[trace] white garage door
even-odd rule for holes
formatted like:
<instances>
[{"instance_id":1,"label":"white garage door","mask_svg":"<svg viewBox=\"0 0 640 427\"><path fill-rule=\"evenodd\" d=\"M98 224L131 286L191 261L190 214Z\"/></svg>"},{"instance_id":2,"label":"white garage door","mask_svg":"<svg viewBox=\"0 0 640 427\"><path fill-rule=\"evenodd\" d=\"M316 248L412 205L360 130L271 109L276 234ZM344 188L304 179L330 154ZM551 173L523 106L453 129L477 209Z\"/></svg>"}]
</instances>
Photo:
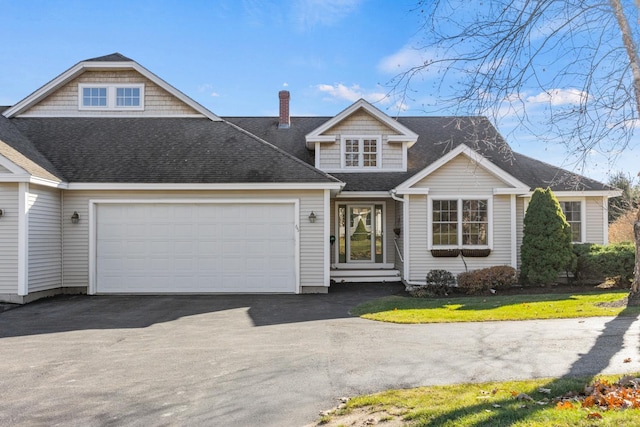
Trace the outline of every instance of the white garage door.
<instances>
[{"instance_id":1,"label":"white garage door","mask_svg":"<svg viewBox=\"0 0 640 427\"><path fill-rule=\"evenodd\" d=\"M97 204L96 209L96 288L98 293L258 293L265 292L292 293L297 291L296 281L295 208L293 203L226 203L212 204L190 203L138 203L132 204Z\"/></svg>"}]
</instances>

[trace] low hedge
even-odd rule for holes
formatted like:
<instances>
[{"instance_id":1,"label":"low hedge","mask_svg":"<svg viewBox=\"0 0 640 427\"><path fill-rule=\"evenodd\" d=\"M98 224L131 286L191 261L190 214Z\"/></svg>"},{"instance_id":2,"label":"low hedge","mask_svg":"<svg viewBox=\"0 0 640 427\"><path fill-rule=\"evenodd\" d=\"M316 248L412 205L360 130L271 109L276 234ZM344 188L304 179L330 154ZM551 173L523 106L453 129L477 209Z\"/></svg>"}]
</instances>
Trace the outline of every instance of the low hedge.
<instances>
[{"instance_id":1,"label":"low hedge","mask_svg":"<svg viewBox=\"0 0 640 427\"><path fill-rule=\"evenodd\" d=\"M575 278L579 281L587 282L592 281L602 281L608 278L614 278L618 277L622 283L627 284L632 281L635 262L635 247L633 243L618 243L609 245L589 244L574 244L573 248L574 252L577 256L577 265L574 274Z\"/></svg>"},{"instance_id":2,"label":"low hedge","mask_svg":"<svg viewBox=\"0 0 640 427\"><path fill-rule=\"evenodd\" d=\"M513 267L507 266L495 266L487 268L461 273L457 277L458 287L465 289L467 294L472 294L481 293L490 289L494 290L507 288L518 284L518 276L517 272Z\"/></svg>"}]
</instances>

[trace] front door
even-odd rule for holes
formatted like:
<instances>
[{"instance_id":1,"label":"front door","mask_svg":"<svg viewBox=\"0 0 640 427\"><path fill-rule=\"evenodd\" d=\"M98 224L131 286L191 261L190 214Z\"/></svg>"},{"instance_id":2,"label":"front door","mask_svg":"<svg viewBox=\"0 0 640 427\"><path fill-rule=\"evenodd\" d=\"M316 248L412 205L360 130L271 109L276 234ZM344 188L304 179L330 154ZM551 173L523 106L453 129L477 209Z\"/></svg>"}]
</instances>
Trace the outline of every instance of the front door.
<instances>
[{"instance_id":1,"label":"front door","mask_svg":"<svg viewBox=\"0 0 640 427\"><path fill-rule=\"evenodd\" d=\"M384 263L383 242L383 204L346 204L338 206L339 249L339 263Z\"/></svg>"}]
</instances>

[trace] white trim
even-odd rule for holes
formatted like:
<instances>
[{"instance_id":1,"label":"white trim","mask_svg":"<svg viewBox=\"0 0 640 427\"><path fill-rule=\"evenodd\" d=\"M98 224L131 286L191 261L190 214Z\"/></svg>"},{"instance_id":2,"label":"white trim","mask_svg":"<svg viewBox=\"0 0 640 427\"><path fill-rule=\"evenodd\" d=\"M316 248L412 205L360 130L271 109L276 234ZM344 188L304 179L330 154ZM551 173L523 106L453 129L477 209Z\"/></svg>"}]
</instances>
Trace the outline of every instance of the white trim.
<instances>
[{"instance_id":1,"label":"white trim","mask_svg":"<svg viewBox=\"0 0 640 427\"><path fill-rule=\"evenodd\" d=\"M18 194L19 197L18 206L18 279L17 294L21 296L28 296L28 275L29 253L29 208L28 204L29 184L24 182L19 183Z\"/></svg>"},{"instance_id":2,"label":"white trim","mask_svg":"<svg viewBox=\"0 0 640 427\"><path fill-rule=\"evenodd\" d=\"M88 217L89 225L89 279L88 294L93 295L97 293L97 214L96 216L97 205L104 204L209 204L211 205L222 204L291 204L294 209L294 230L295 240L294 244L295 282L295 294L301 293L301 270L300 266L301 258L300 251L301 247L300 240L300 200L295 198L278 198L262 199L258 198L226 199L190 199L182 198L164 199L89 199Z\"/></svg>"},{"instance_id":3,"label":"white trim","mask_svg":"<svg viewBox=\"0 0 640 427\"><path fill-rule=\"evenodd\" d=\"M574 243L583 243L587 242L586 237L587 226L586 207L586 197L563 197L562 200L556 196L562 208L562 202L580 202L580 238L579 242L571 242ZM564 209L563 212L564 215Z\"/></svg>"},{"instance_id":4,"label":"white trim","mask_svg":"<svg viewBox=\"0 0 640 427\"><path fill-rule=\"evenodd\" d=\"M19 175L20 176L24 175L28 175L28 172L3 155L0 154L0 166L1 166L8 170L13 174ZM4 174L0 174L0 177L4 177Z\"/></svg>"},{"instance_id":5,"label":"white trim","mask_svg":"<svg viewBox=\"0 0 640 427\"><path fill-rule=\"evenodd\" d=\"M493 190L493 194L496 195L520 195L529 194L530 192L530 188L526 187L527 188L523 187L524 188L494 188Z\"/></svg>"},{"instance_id":6,"label":"white trim","mask_svg":"<svg viewBox=\"0 0 640 427\"><path fill-rule=\"evenodd\" d=\"M373 191L369 192L363 191L355 191L351 192L347 191L344 191L337 195L336 194L336 199L362 198L389 198L389 192L385 191Z\"/></svg>"},{"instance_id":7,"label":"white trim","mask_svg":"<svg viewBox=\"0 0 640 427\"><path fill-rule=\"evenodd\" d=\"M75 65L58 76L13 106L2 113L5 117L10 118L20 114L27 110L61 87L69 82L87 70L126 70L133 69L196 111L213 121L222 121L222 119L186 95L134 61L111 62L89 61L84 61Z\"/></svg>"},{"instance_id":8,"label":"white trim","mask_svg":"<svg viewBox=\"0 0 640 427\"><path fill-rule=\"evenodd\" d=\"M523 183L494 164L492 162L464 144L461 144L454 149L450 151L409 179L397 186L398 193L403 195L402 191L408 189L440 168L452 160L459 155L464 155L481 167L505 183L519 189L525 189L529 190L529 186Z\"/></svg>"},{"instance_id":9,"label":"white trim","mask_svg":"<svg viewBox=\"0 0 640 427\"><path fill-rule=\"evenodd\" d=\"M410 188L402 190L398 190L394 193L399 194L406 195L404 194L411 195L424 195L429 194L430 188L426 187L421 187L423 188Z\"/></svg>"},{"instance_id":10,"label":"white trim","mask_svg":"<svg viewBox=\"0 0 640 427\"><path fill-rule=\"evenodd\" d=\"M515 194L510 194L510 215L511 249L511 266L516 270L518 266L518 259L517 236L517 199Z\"/></svg>"},{"instance_id":11,"label":"white trim","mask_svg":"<svg viewBox=\"0 0 640 427\"><path fill-rule=\"evenodd\" d=\"M410 279L410 247L409 242L411 234L410 230L409 211L410 197L405 197L403 205L403 227L402 231L403 235L403 254L404 258L403 269L403 278L407 283Z\"/></svg>"},{"instance_id":12,"label":"white trim","mask_svg":"<svg viewBox=\"0 0 640 427\"><path fill-rule=\"evenodd\" d=\"M412 145L418 140L418 135L414 132L378 109L364 99L360 99L338 114L305 136L305 142L313 142L324 138L327 143L330 135L321 135L325 132L360 109L363 109L367 112L392 129L401 134L405 141Z\"/></svg>"},{"instance_id":13,"label":"white trim","mask_svg":"<svg viewBox=\"0 0 640 427\"><path fill-rule=\"evenodd\" d=\"M134 118L207 118L201 114L156 114L152 112L148 112L143 114L139 114L135 113L135 110L124 110L130 112L125 116L121 113L110 113L109 110L99 110L100 114L99 115L80 112L76 113L61 112L59 113L39 113L35 114L31 113L27 116L30 118L69 118L67 117L76 118L127 118L125 119Z\"/></svg>"},{"instance_id":14,"label":"white trim","mask_svg":"<svg viewBox=\"0 0 640 427\"><path fill-rule=\"evenodd\" d=\"M392 172L406 172L406 170L396 168L392 169L388 169L375 167L366 167L362 168L352 167L347 167L343 169L329 168L321 168L322 171L329 174L336 173L371 173Z\"/></svg>"},{"instance_id":15,"label":"white trim","mask_svg":"<svg viewBox=\"0 0 640 427\"><path fill-rule=\"evenodd\" d=\"M382 135L362 135L350 134L348 135L341 135L340 140L340 156L341 168L337 171L346 172L374 172L382 169L381 159L382 149ZM346 166L346 140L358 141L358 162L359 166ZM365 157L364 144L364 140L374 140L376 143L376 166L364 166L364 155Z\"/></svg>"},{"instance_id":16,"label":"white trim","mask_svg":"<svg viewBox=\"0 0 640 427\"><path fill-rule=\"evenodd\" d=\"M427 243L427 250L435 249L466 248L484 248L493 249L493 231L494 227L493 208L493 196L468 195L450 196L439 195L437 196L427 196L427 228L428 232ZM457 227L457 244L453 245L433 245L433 235L432 231L433 221L433 206L432 202L436 200L457 200L457 223L460 227ZM463 220L462 216L463 214L462 204L463 200L474 201L487 201L487 245L466 245L462 244Z\"/></svg>"},{"instance_id":17,"label":"white trim","mask_svg":"<svg viewBox=\"0 0 640 427\"><path fill-rule=\"evenodd\" d=\"M30 183L44 186L48 187L59 188L67 189L67 184L60 181L56 181L48 179L36 177L31 175L20 175L0 174L0 182L4 182L21 183L19 182Z\"/></svg>"},{"instance_id":18,"label":"white trim","mask_svg":"<svg viewBox=\"0 0 640 427\"><path fill-rule=\"evenodd\" d=\"M594 191L588 190L582 191L553 191L554 195L558 198L573 197L593 197L597 196L610 197L617 197L622 194L621 190L611 190L613 191L601 190ZM528 195L522 195L531 197L534 191L530 191Z\"/></svg>"},{"instance_id":19,"label":"white trim","mask_svg":"<svg viewBox=\"0 0 640 427\"><path fill-rule=\"evenodd\" d=\"M212 183L198 184L200 183L146 183L69 183L67 189L70 190L115 190L119 191L130 190L228 190L323 190L327 189L332 190L340 190L342 187L342 183L232 183L228 184Z\"/></svg>"},{"instance_id":20,"label":"white trim","mask_svg":"<svg viewBox=\"0 0 640 427\"><path fill-rule=\"evenodd\" d=\"M145 99L145 87L144 83L110 83L106 84L102 83L78 83L78 110L83 111L144 111ZM83 104L84 98L83 90L89 88L87 89L98 88L106 88L106 106L86 106ZM117 89L126 89L128 88L135 88L139 89L139 105L135 106L117 106Z\"/></svg>"},{"instance_id":21,"label":"white trim","mask_svg":"<svg viewBox=\"0 0 640 427\"><path fill-rule=\"evenodd\" d=\"M324 274L323 283L325 287L330 287L331 254L331 245L328 237L326 231L329 231L329 235L331 229L330 225L331 221L331 214L330 203L331 203L329 190L325 190L324 193L323 216L324 214L323 225L323 234L324 260Z\"/></svg>"},{"instance_id":22,"label":"white trim","mask_svg":"<svg viewBox=\"0 0 640 427\"><path fill-rule=\"evenodd\" d=\"M603 216L602 220L603 228L603 244L607 246L609 242L608 237L608 216L609 210L608 203L608 199L605 195L602 198L603 210L602 208Z\"/></svg>"}]
</instances>

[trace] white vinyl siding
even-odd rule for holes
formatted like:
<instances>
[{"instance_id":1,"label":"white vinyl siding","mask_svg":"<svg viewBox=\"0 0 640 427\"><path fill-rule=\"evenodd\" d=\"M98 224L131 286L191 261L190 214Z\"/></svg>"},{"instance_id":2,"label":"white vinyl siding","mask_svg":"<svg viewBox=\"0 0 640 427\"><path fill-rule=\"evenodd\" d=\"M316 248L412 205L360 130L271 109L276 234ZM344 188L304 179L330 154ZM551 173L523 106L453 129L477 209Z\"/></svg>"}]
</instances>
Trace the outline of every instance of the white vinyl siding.
<instances>
[{"instance_id":1,"label":"white vinyl siding","mask_svg":"<svg viewBox=\"0 0 640 427\"><path fill-rule=\"evenodd\" d=\"M200 114L166 91L135 71L131 70L114 70L112 71L87 71L60 88L55 92L25 112L21 114L22 117L35 116L63 116L112 115L125 116L130 115L167 116ZM81 84L89 86L94 85L144 85L144 111L136 110L97 110L93 111L79 110L79 88Z\"/></svg>"},{"instance_id":2,"label":"white vinyl siding","mask_svg":"<svg viewBox=\"0 0 640 427\"><path fill-rule=\"evenodd\" d=\"M505 184L499 179L490 173L479 164L472 161L464 155L459 155L442 167L418 182L412 187L417 188L429 188L429 195L492 195L494 188L504 187Z\"/></svg>"},{"instance_id":3,"label":"white vinyl siding","mask_svg":"<svg viewBox=\"0 0 640 427\"><path fill-rule=\"evenodd\" d=\"M29 228L29 237L28 252L29 256L28 271L28 293L62 287L62 272L61 211L61 204L60 191L53 189L31 185L28 196Z\"/></svg>"},{"instance_id":4,"label":"white vinyl siding","mask_svg":"<svg viewBox=\"0 0 640 427\"><path fill-rule=\"evenodd\" d=\"M261 198L274 199L278 198L289 199L299 199L300 249L300 285L303 292L305 286L314 287L326 287L330 284L325 282L325 265L323 244L328 237L324 231L324 190L275 190L267 192L235 191L164 191L160 192L146 191L64 191L64 205L63 222L65 243L64 250L64 286L87 286L89 282L89 200L112 199L168 199L200 199L231 198L246 199ZM76 224L71 223L70 218L75 210L80 214L80 221ZM310 223L308 217L311 211L315 212L317 219L315 223Z\"/></svg>"},{"instance_id":5,"label":"white vinyl siding","mask_svg":"<svg viewBox=\"0 0 640 427\"><path fill-rule=\"evenodd\" d=\"M319 150L317 150L315 155L319 157L319 168L322 170L326 170L331 169L333 170L341 168L341 153L340 149L341 147L340 143L322 143L324 144L319 144L320 146Z\"/></svg>"},{"instance_id":6,"label":"white vinyl siding","mask_svg":"<svg viewBox=\"0 0 640 427\"><path fill-rule=\"evenodd\" d=\"M18 291L17 285L18 281L18 207L19 200L18 193L18 185L13 183L0 183L0 208L4 210L4 215L0 219L0 294L7 294L16 295Z\"/></svg>"},{"instance_id":7,"label":"white vinyl siding","mask_svg":"<svg viewBox=\"0 0 640 427\"><path fill-rule=\"evenodd\" d=\"M377 158L375 167L361 167L363 171L405 170L406 145L401 142L388 142L386 136L399 134L366 112L359 110L335 126L326 131L323 135L336 135L337 142L321 142L315 154L319 160L317 164L320 169L327 171L353 171L354 167L345 165L345 152L344 147L346 139L375 139L377 143Z\"/></svg>"},{"instance_id":8,"label":"white vinyl siding","mask_svg":"<svg viewBox=\"0 0 640 427\"><path fill-rule=\"evenodd\" d=\"M585 228L586 242L601 244L605 244L608 240L608 236L605 235L605 229L606 229L604 221L607 221L607 216L603 215L603 211L607 209L607 206L603 206L603 197L586 197L583 206L585 206L585 218L586 224L582 224Z\"/></svg>"},{"instance_id":9,"label":"white vinyl siding","mask_svg":"<svg viewBox=\"0 0 640 427\"><path fill-rule=\"evenodd\" d=\"M408 280L419 283L424 283L426 275L431 269L445 269L457 275L465 270L465 265L461 257L433 257L430 251L431 233L431 225L428 220L428 207L433 199L490 200L489 219L489 232L488 241L491 251L489 257L465 257L466 269L473 270L498 265L512 265L512 230L511 195L494 195L494 188L503 188L506 184L500 179L485 169L481 163L476 163L464 155L460 155L415 184L413 188L429 188L428 195L409 195L409 233L402 236L409 241ZM521 220L516 214L516 220Z\"/></svg>"}]
</instances>

